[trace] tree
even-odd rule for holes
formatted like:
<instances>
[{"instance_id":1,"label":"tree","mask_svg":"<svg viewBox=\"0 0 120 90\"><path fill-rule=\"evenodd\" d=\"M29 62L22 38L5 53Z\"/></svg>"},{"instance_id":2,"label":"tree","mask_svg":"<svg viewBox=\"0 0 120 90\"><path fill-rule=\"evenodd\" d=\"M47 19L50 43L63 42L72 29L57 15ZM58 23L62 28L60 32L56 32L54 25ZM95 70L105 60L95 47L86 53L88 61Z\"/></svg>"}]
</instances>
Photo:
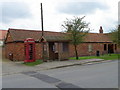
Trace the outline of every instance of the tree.
<instances>
[{"instance_id":1,"label":"tree","mask_svg":"<svg viewBox=\"0 0 120 90\"><path fill-rule=\"evenodd\" d=\"M118 27L111 32L111 35L112 41L118 45L119 48L120 46L120 24Z\"/></svg>"},{"instance_id":2,"label":"tree","mask_svg":"<svg viewBox=\"0 0 120 90\"><path fill-rule=\"evenodd\" d=\"M88 34L89 30L88 27L89 23L87 23L84 21L83 20L85 16L81 18L79 17L74 17L74 19L67 19L62 26L63 26L65 30L63 31L67 33L66 36L67 34L67 38L71 40L71 44L75 45L74 46L75 51L76 59L78 59L78 55L77 46L85 40L83 39L87 32Z\"/></svg>"}]
</instances>

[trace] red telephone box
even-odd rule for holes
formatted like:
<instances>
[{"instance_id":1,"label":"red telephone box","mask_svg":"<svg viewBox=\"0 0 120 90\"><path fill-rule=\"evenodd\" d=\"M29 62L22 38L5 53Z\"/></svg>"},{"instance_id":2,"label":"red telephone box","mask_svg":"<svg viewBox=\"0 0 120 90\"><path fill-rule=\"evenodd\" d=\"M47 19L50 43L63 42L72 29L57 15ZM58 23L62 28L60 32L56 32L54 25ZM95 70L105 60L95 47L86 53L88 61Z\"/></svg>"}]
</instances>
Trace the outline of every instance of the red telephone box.
<instances>
[{"instance_id":1,"label":"red telephone box","mask_svg":"<svg viewBox=\"0 0 120 90\"><path fill-rule=\"evenodd\" d=\"M28 38L24 40L25 52L25 58L24 62L34 62L35 60L35 40L31 38Z\"/></svg>"}]
</instances>

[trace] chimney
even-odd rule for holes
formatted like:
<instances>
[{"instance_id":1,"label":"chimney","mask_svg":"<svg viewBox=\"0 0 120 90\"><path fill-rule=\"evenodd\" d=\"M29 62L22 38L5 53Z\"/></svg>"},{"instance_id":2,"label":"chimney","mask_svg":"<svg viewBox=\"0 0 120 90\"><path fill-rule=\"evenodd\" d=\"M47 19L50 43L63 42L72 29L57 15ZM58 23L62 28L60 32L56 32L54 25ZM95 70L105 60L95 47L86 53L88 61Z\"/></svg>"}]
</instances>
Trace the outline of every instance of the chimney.
<instances>
[{"instance_id":1,"label":"chimney","mask_svg":"<svg viewBox=\"0 0 120 90\"><path fill-rule=\"evenodd\" d=\"M100 25L99 33L103 33L102 25L101 27Z\"/></svg>"}]
</instances>

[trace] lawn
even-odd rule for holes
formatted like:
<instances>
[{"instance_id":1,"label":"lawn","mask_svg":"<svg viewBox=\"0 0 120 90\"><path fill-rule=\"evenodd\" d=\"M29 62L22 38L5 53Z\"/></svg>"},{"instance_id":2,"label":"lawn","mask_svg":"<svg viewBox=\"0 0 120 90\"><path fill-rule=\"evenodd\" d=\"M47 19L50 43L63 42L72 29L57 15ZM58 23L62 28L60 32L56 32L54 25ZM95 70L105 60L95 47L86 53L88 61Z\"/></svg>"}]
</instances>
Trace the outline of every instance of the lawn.
<instances>
[{"instance_id":1,"label":"lawn","mask_svg":"<svg viewBox=\"0 0 120 90\"><path fill-rule=\"evenodd\" d=\"M42 64L44 62L41 60L37 60L34 62L24 62L23 64L27 65L28 66L36 66L34 65Z\"/></svg>"},{"instance_id":2,"label":"lawn","mask_svg":"<svg viewBox=\"0 0 120 90\"><path fill-rule=\"evenodd\" d=\"M79 57L78 61L79 60L92 59L98 59L111 60L118 60L118 56L120 59L120 54L110 54L112 55L107 54L106 55L96 56L89 56ZM71 57L68 59L76 60L76 57Z\"/></svg>"}]
</instances>

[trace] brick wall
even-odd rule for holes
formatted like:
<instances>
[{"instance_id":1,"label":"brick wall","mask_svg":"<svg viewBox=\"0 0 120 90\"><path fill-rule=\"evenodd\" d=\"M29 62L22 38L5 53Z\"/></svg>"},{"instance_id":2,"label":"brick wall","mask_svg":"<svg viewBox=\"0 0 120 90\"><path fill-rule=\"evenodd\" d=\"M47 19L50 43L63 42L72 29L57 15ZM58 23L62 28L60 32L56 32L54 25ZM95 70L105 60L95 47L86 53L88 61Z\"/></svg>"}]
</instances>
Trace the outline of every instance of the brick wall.
<instances>
[{"instance_id":1,"label":"brick wall","mask_svg":"<svg viewBox=\"0 0 120 90\"><path fill-rule=\"evenodd\" d=\"M24 48L24 44L22 43L15 43L14 46L14 54L13 54L15 62L16 61L20 61L25 59L25 57L24 52L25 54Z\"/></svg>"},{"instance_id":2,"label":"brick wall","mask_svg":"<svg viewBox=\"0 0 120 90\"><path fill-rule=\"evenodd\" d=\"M13 40L10 33L8 33L7 37L6 42L12 42Z\"/></svg>"},{"instance_id":3,"label":"brick wall","mask_svg":"<svg viewBox=\"0 0 120 90\"><path fill-rule=\"evenodd\" d=\"M115 53L119 53L120 55L120 49L117 45L117 50L115 50Z\"/></svg>"},{"instance_id":4,"label":"brick wall","mask_svg":"<svg viewBox=\"0 0 120 90\"><path fill-rule=\"evenodd\" d=\"M59 54L59 60L64 60L69 58L69 50L67 51L63 51L63 43L59 43L59 47L58 45L59 49L59 52L58 50Z\"/></svg>"},{"instance_id":5,"label":"brick wall","mask_svg":"<svg viewBox=\"0 0 120 90\"><path fill-rule=\"evenodd\" d=\"M105 52L104 49L104 44L106 44L108 47L108 43L84 43L79 45L78 45L77 49L78 51L78 55L81 56L85 56L96 55L96 51L99 51L100 53L100 55L105 54L109 53L108 52L107 49ZM10 59L9 53L10 55L10 53L13 54L13 60L16 61L23 61L25 59L24 48L24 43L8 43L4 45L6 46L4 48L5 52L5 57L9 59ZM62 50L62 43L59 43L59 59L66 59L70 56L71 57L75 56L74 47L73 45L69 44L69 52L64 52L60 51ZM35 46L35 54L36 60L38 59L42 59L42 45L40 43L36 43ZM115 54L116 53L119 52L120 54L120 48L117 47L117 50L114 49ZM90 53L88 50L88 46L90 45L92 46L92 50ZM114 47L115 49L115 44Z\"/></svg>"},{"instance_id":6,"label":"brick wall","mask_svg":"<svg viewBox=\"0 0 120 90\"><path fill-rule=\"evenodd\" d=\"M35 46L35 54L36 60L41 59L42 59L42 44L38 43L36 43Z\"/></svg>"},{"instance_id":7,"label":"brick wall","mask_svg":"<svg viewBox=\"0 0 120 90\"><path fill-rule=\"evenodd\" d=\"M104 44L106 44L107 46L108 47L108 44L109 43L81 43L83 44L79 44L77 47L78 52L78 56L87 56L96 55L96 51L99 51L100 53L100 55L105 54L107 54L108 53L108 48L107 49L107 50L104 50ZM71 44L69 46L69 53L70 57L76 56L75 55L74 46ZM117 50L115 50L115 43L113 47L114 49L114 53L119 52L120 52L120 48L117 47ZM92 47L92 51L90 52L88 49L89 45L93 46ZM110 42L109 44L111 44Z\"/></svg>"},{"instance_id":8,"label":"brick wall","mask_svg":"<svg viewBox=\"0 0 120 90\"><path fill-rule=\"evenodd\" d=\"M4 48L5 52L5 57L9 59L10 58L9 54L11 53L14 54L14 43L7 43L9 44L5 44Z\"/></svg>"},{"instance_id":9,"label":"brick wall","mask_svg":"<svg viewBox=\"0 0 120 90\"><path fill-rule=\"evenodd\" d=\"M9 55L10 53L13 54L13 61L21 61L25 60L25 54L24 47L24 43L9 43L5 45L5 54L6 58L8 58L9 60L10 56ZM36 60L39 59L41 59L42 55L41 57L42 53L41 50L42 52L41 44L37 43L35 45L35 54Z\"/></svg>"},{"instance_id":10,"label":"brick wall","mask_svg":"<svg viewBox=\"0 0 120 90\"><path fill-rule=\"evenodd\" d=\"M20 61L24 60L25 56L24 55L24 44L22 43L9 43L5 45L5 54L6 58L10 59L11 58L10 54L14 55L13 56L12 58L14 58L11 60L16 61Z\"/></svg>"}]
</instances>

